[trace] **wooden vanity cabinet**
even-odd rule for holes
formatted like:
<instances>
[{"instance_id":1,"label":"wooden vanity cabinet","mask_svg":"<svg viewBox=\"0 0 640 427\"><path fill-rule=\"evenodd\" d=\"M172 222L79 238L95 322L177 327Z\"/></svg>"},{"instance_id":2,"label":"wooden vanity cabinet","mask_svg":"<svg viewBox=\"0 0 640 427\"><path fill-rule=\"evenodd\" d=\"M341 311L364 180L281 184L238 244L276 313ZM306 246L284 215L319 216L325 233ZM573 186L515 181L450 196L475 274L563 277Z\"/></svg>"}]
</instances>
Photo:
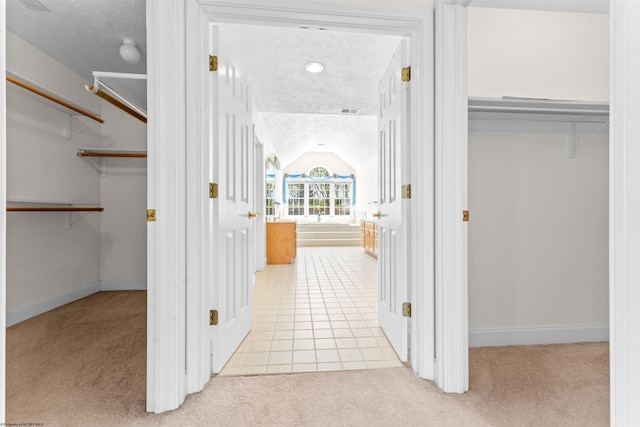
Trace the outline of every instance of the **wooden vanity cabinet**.
<instances>
[{"instance_id":1,"label":"wooden vanity cabinet","mask_svg":"<svg viewBox=\"0 0 640 427\"><path fill-rule=\"evenodd\" d=\"M267 264L291 264L297 255L296 232L296 222L286 221L266 222Z\"/></svg>"},{"instance_id":2,"label":"wooden vanity cabinet","mask_svg":"<svg viewBox=\"0 0 640 427\"><path fill-rule=\"evenodd\" d=\"M367 253L376 258L377 258L378 236L378 232L377 221L361 220L361 227L362 245L366 253Z\"/></svg>"}]
</instances>

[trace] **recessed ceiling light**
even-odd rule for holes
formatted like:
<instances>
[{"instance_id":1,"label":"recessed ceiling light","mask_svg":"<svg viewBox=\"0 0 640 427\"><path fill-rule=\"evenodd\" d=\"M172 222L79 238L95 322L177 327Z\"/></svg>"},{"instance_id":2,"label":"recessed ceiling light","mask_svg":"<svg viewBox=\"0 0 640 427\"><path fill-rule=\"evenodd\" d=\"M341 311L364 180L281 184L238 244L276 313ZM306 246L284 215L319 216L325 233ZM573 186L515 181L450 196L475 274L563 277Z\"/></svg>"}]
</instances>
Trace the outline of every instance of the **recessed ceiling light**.
<instances>
[{"instance_id":1,"label":"recessed ceiling light","mask_svg":"<svg viewBox=\"0 0 640 427\"><path fill-rule=\"evenodd\" d=\"M323 71L324 67L322 63L314 61L307 63L305 67L307 71L311 72L312 73L319 73Z\"/></svg>"}]
</instances>

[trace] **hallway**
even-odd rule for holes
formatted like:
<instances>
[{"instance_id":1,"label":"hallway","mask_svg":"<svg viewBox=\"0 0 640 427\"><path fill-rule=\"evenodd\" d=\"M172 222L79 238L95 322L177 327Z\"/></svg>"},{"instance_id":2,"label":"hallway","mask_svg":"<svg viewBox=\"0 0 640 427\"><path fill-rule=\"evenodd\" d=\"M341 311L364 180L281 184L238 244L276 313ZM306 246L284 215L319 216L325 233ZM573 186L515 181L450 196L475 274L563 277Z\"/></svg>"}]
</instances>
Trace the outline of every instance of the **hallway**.
<instances>
[{"instance_id":1,"label":"hallway","mask_svg":"<svg viewBox=\"0 0 640 427\"><path fill-rule=\"evenodd\" d=\"M296 262L290 265L268 265L265 270L256 274L256 282L253 293L253 328L234 355L223 369L219 375L247 375L279 373L329 371L396 367L403 366L377 322L377 261L365 253L361 247L298 247Z\"/></svg>"}]
</instances>

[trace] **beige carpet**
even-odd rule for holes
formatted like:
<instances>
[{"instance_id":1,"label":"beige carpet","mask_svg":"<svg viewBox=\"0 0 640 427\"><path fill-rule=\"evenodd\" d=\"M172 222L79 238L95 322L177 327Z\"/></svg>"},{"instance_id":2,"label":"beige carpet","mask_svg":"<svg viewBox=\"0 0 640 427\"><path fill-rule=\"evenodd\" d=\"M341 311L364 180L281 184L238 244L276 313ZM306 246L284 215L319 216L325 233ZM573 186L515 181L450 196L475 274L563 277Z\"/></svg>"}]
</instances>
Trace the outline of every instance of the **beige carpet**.
<instances>
[{"instance_id":1,"label":"beige carpet","mask_svg":"<svg viewBox=\"0 0 640 427\"><path fill-rule=\"evenodd\" d=\"M608 347L606 343L471 349L470 355L470 391L463 395L448 395L440 392L432 382L418 379L409 368L244 377L217 377L212 379L203 392L190 396L179 410L160 415L144 413L146 345L145 292L111 292L98 294L9 328L7 334L7 423L41 422L48 426L125 425L318 426L354 425L487 426L609 426Z\"/></svg>"}]
</instances>

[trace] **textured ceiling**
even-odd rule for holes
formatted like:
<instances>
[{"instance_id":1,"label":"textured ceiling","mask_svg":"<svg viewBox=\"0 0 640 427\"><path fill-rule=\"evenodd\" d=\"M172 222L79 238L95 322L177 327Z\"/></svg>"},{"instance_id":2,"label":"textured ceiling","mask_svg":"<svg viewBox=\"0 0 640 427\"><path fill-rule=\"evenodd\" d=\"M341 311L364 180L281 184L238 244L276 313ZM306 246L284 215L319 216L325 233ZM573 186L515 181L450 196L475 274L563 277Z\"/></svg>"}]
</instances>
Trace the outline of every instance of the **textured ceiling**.
<instances>
[{"instance_id":1,"label":"textured ceiling","mask_svg":"<svg viewBox=\"0 0 640 427\"><path fill-rule=\"evenodd\" d=\"M376 137L378 100L377 89L379 81L400 42L400 37L327 30L280 28L224 24L220 30L221 37L230 46L248 72L253 89L255 109L261 113L281 162L285 166L306 152L334 152L355 169L376 155ZM311 74L304 67L310 61L319 61L326 67L321 73ZM342 109L360 110L357 114L339 114Z\"/></svg>"},{"instance_id":2,"label":"textured ceiling","mask_svg":"<svg viewBox=\"0 0 640 427\"><path fill-rule=\"evenodd\" d=\"M329 30L324 31L242 25L221 25L221 35L238 53L248 70L254 91L254 103L259 111L290 113L329 114L338 114L342 108L360 109L360 114L375 115L377 110L377 85L399 43L400 37L375 35ZM319 61L326 67L321 73L315 74L306 71L305 66L310 61Z\"/></svg>"},{"instance_id":3,"label":"textured ceiling","mask_svg":"<svg viewBox=\"0 0 640 427\"><path fill-rule=\"evenodd\" d=\"M38 0L50 11L41 11L28 8L25 4L33 1L6 0L7 16L7 29L37 48L53 57L88 80L93 80L92 71L105 71L131 73L146 73L146 21L145 0ZM118 51L124 37L130 38L137 42L142 58L138 64L132 66L121 59Z\"/></svg>"}]
</instances>

